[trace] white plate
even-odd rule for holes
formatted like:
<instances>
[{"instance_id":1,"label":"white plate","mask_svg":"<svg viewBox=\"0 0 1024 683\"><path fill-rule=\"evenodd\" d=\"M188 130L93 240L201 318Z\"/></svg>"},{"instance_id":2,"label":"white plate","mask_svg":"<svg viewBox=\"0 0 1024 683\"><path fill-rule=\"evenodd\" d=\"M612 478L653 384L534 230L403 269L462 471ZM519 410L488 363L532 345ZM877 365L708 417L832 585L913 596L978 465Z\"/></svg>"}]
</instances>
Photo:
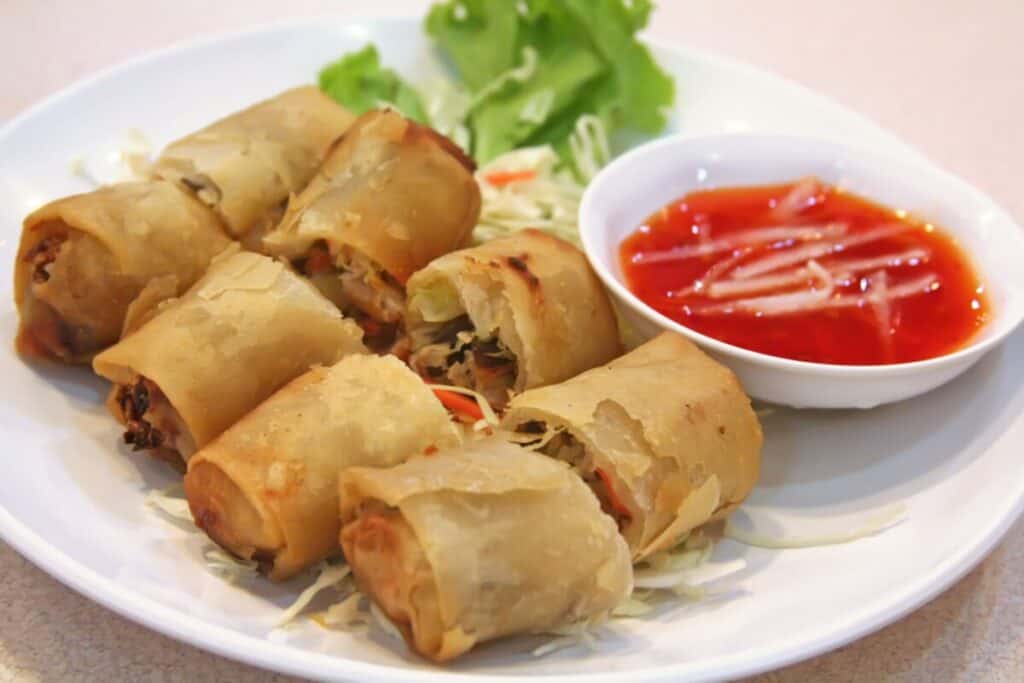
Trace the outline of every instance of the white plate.
<instances>
[{"instance_id":1,"label":"white plate","mask_svg":"<svg viewBox=\"0 0 1024 683\"><path fill-rule=\"evenodd\" d=\"M416 20L338 22L322 19L202 41L137 60L81 83L24 114L0 132L0 333L8 341L0 355L5 400L0 410L0 435L7 445L0 463L0 532L14 547L63 582L120 613L178 639L259 666L321 679L432 681L448 678L444 670L425 665L382 637L328 633L309 623L282 637L267 638L269 626L300 585L231 587L207 572L200 555L204 539L158 517L143 505L145 491L176 479L159 464L117 448L118 432L100 405L105 386L85 372L26 366L11 350L17 316L11 303L11 270L21 217L44 201L88 187L67 170L72 156L98 159L117 147L129 128L142 128L158 144L286 87L310 81L323 63L370 40L380 47L384 60L418 82L441 69ZM716 561L742 557L748 565L726 598L675 607L648 619L617 623L598 652L573 649L537 661L528 654L538 639L517 639L481 649L450 668L463 681L499 680L511 675L636 681L723 678L769 669L834 648L897 619L957 580L987 553L1024 507L1024 472L1018 457L1024 437L1024 393L1017 368L1024 364L1024 336L1017 334L954 383L916 400L868 412L779 412L765 419L764 478L749 504L775 531L805 529L824 516L843 522L898 501L909 505L909 519L880 536L845 545L794 551L753 550L727 540L716 549ZM657 58L678 79L680 108L672 127L691 135L747 130L808 134L908 155L915 153L859 116L778 77L695 51L659 45Z\"/></svg>"}]
</instances>

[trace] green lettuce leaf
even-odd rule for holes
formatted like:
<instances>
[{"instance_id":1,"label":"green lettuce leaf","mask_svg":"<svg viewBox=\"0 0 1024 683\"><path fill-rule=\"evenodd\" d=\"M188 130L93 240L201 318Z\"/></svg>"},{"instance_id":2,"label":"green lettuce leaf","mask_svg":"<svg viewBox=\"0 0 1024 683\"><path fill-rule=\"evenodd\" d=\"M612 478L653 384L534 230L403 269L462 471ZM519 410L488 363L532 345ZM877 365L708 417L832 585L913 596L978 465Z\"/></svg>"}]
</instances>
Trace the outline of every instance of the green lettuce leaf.
<instances>
[{"instance_id":1,"label":"green lettuce leaf","mask_svg":"<svg viewBox=\"0 0 1024 683\"><path fill-rule=\"evenodd\" d=\"M474 92L480 90L500 74L512 68L520 56L518 37L519 18L515 0L456 0L449 2L436 4L431 9L425 21L426 32L441 46L452 61L469 90Z\"/></svg>"},{"instance_id":2,"label":"green lettuce leaf","mask_svg":"<svg viewBox=\"0 0 1024 683\"><path fill-rule=\"evenodd\" d=\"M385 105L390 105L409 118L424 123L429 123L427 116L418 93L392 70L382 66L376 47L370 45L363 49L349 54L323 68L319 75L319 88L333 99L357 114Z\"/></svg>"},{"instance_id":3,"label":"green lettuce leaf","mask_svg":"<svg viewBox=\"0 0 1024 683\"><path fill-rule=\"evenodd\" d=\"M647 49L634 34L646 25L654 5L650 0L448 0L434 5L426 21L426 30L453 63L470 91L476 96L468 114L473 156L482 163L516 147L550 143L570 164L569 139L581 115L597 115L609 134L622 127L653 135L666 126L666 111L675 99L674 81L660 69ZM509 78L509 74L523 67L524 53L531 50L537 65L528 78Z\"/></svg>"},{"instance_id":4,"label":"green lettuce leaf","mask_svg":"<svg viewBox=\"0 0 1024 683\"><path fill-rule=\"evenodd\" d=\"M577 102L585 85L604 71L604 65L592 53L559 45L539 56L535 75L525 84L506 88L503 92L493 95L473 109L470 115L474 157L482 164L519 146L560 113Z\"/></svg>"},{"instance_id":5,"label":"green lettuce leaf","mask_svg":"<svg viewBox=\"0 0 1024 683\"><path fill-rule=\"evenodd\" d=\"M651 10L650 2L634 2L630 8L621 0L562 0L567 9L579 23L586 27L593 47L612 69L615 94L608 99L613 101L616 113L622 117L621 124L651 134L660 132L667 123L665 110L673 104L675 97L674 80L660 69L647 48L635 38L634 32L645 25Z\"/></svg>"}]
</instances>

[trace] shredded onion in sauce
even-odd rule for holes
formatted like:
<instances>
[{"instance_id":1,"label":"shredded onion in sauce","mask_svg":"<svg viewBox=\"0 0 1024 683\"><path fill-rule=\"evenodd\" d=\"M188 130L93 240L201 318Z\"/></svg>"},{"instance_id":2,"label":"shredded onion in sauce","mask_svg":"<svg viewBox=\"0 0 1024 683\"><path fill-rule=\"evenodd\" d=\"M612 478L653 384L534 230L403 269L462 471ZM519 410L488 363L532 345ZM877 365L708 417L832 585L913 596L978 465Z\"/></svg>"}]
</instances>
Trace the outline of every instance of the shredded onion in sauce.
<instances>
[{"instance_id":1,"label":"shredded onion in sauce","mask_svg":"<svg viewBox=\"0 0 1024 683\"><path fill-rule=\"evenodd\" d=\"M875 269L887 267L894 267L906 265L916 265L926 262L931 255L927 249L919 248L914 248L902 252L887 254L880 256L854 260L837 260L823 264L834 273L845 273L850 275Z\"/></svg>"},{"instance_id":2,"label":"shredded onion in sauce","mask_svg":"<svg viewBox=\"0 0 1024 683\"><path fill-rule=\"evenodd\" d=\"M811 312L823 310L870 305L887 305L892 301L934 291L940 286L936 275L929 273L911 281L892 287L887 287L884 297L873 302L868 295L859 295L821 296L821 291L812 290L778 295L738 300L694 309L695 314L729 314L737 312L750 313L769 316Z\"/></svg>"},{"instance_id":3,"label":"shredded onion in sauce","mask_svg":"<svg viewBox=\"0 0 1024 683\"><path fill-rule=\"evenodd\" d=\"M735 300L727 303L709 306L698 309L699 313L730 313L737 310L762 315L776 315L820 309L834 293L834 280L831 274L816 262L812 260L808 263L807 270L809 276L815 279L816 285L809 289L779 294Z\"/></svg>"},{"instance_id":4,"label":"shredded onion in sauce","mask_svg":"<svg viewBox=\"0 0 1024 683\"><path fill-rule=\"evenodd\" d=\"M662 263L712 255L723 252L736 250L741 247L781 242L799 241L804 242L840 237L846 233L848 227L840 222L821 225L801 226L784 226L756 229L732 237L708 241L698 244L675 247L664 251L640 253L633 257L633 262L643 264Z\"/></svg>"},{"instance_id":5,"label":"shredded onion in sauce","mask_svg":"<svg viewBox=\"0 0 1024 683\"><path fill-rule=\"evenodd\" d=\"M780 220L789 220L798 216L805 210L818 204L825 190L817 178L810 176L802 179L792 188L786 196L781 199L775 207L773 212Z\"/></svg>"},{"instance_id":6,"label":"shredded onion in sauce","mask_svg":"<svg viewBox=\"0 0 1024 683\"><path fill-rule=\"evenodd\" d=\"M883 225L877 228L853 235L845 236L841 238L816 242L794 249L782 251L778 253L736 268L732 274L735 279L747 279L783 268L842 251L852 247L888 238L909 230L911 226L905 224L896 223Z\"/></svg>"},{"instance_id":7,"label":"shredded onion in sauce","mask_svg":"<svg viewBox=\"0 0 1024 683\"><path fill-rule=\"evenodd\" d=\"M878 325L878 330L887 359L891 360L893 355L892 342L892 307L888 292L888 273L884 270L880 270L871 274L868 279L870 285L867 300L873 311Z\"/></svg>"}]
</instances>

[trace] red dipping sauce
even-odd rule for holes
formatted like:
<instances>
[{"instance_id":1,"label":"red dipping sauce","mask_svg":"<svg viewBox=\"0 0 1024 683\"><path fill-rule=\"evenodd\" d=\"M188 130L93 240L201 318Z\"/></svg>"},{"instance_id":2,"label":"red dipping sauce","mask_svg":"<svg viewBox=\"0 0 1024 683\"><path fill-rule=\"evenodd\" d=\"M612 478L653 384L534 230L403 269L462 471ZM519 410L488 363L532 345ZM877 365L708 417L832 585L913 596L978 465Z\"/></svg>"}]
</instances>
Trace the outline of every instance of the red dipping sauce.
<instances>
[{"instance_id":1,"label":"red dipping sauce","mask_svg":"<svg viewBox=\"0 0 1024 683\"><path fill-rule=\"evenodd\" d=\"M808 177L794 184L695 191L661 209L620 244L620 261L630 290L655 310L700 333L746 349L795 360L844 365L879 365L916 361L947 354L963 346L989 319L989 306L983 286L966 255L942 229Z\"/></svg>"}]
</instances>

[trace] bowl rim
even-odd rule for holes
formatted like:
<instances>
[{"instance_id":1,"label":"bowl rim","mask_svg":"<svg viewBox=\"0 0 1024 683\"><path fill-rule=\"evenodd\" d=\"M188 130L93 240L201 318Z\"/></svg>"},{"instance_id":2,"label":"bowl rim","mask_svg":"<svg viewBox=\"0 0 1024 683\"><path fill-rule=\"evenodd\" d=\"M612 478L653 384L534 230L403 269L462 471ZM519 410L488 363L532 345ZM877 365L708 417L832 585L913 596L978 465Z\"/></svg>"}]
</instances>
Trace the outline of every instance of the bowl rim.
<instances>
[{"instance_id":1,"label":"bowl rim","mask_svg":"<svg viewBox=\"0 0 1024 683\"><path fill-rule=\"evenodd\" d=\"M636 295L616 276L600 256L595 234L595 201L611 178L650 156L681 146L740 140L798 143L878 162L872 165L903 176L915 168L926 170L940 179L943 184L955 186L960 193L966 193L987 206L998 219L1018 231L1018 242L1024 247L1024 228L1004 209L981 190L925 158L879 151L824 138L783 133L757 132L722 133L707 135L689 135L683 132L664 136L637 146L614 159L597 173L585 189L579 208L579 233L584 252L593 269L615 298L638 314L662 328L682 334L709 351L759 365L777 369L834 376L863 377L924 372L976 358L1000 343L1024 322L1024 306L1018 306L1015 316L1006 316L1007 303L992 312L992 318L959 348L947 354L916 361L875 365L846 365L796 360L748 349L725 342L692 329L655 310ZM967 253L978 270L974 255Z\"/></svg>"}]
</instances>

